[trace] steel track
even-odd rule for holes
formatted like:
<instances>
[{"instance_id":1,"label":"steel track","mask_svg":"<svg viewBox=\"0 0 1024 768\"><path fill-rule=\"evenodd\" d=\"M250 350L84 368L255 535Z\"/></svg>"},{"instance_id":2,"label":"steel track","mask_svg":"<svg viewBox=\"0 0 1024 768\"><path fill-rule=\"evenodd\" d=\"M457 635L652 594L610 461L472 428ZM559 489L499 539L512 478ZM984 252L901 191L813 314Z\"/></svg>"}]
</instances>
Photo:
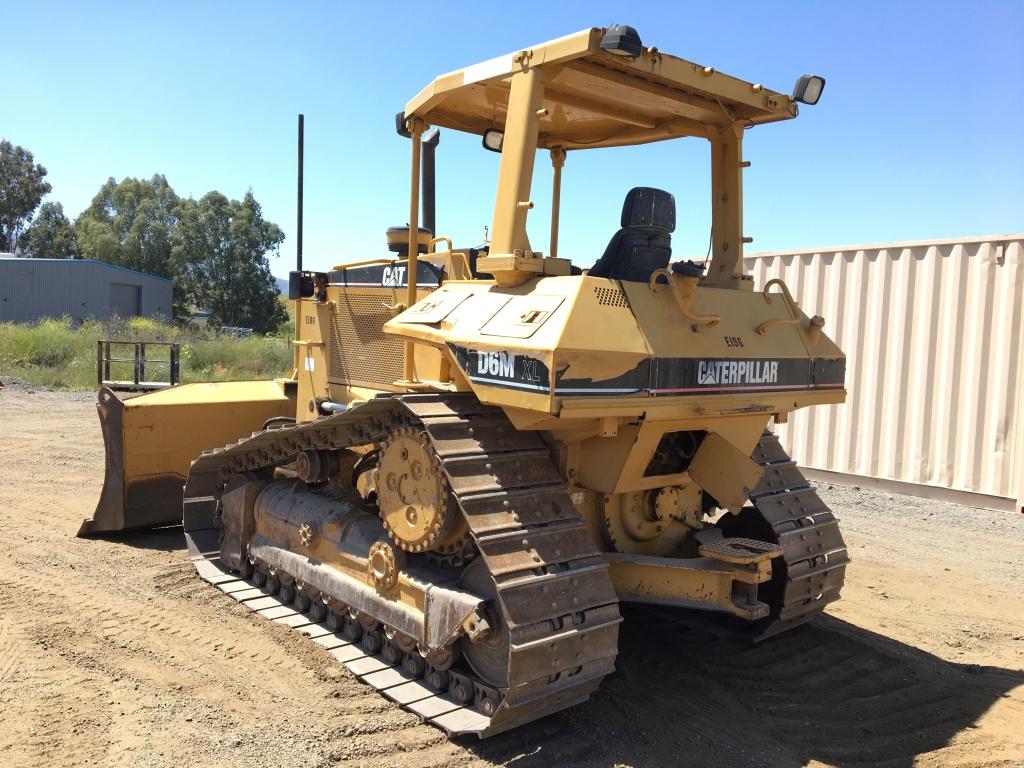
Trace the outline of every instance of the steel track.
<instances>
[{"instance_id":1,"label":"steel track","mask_svg":"<svg viewBox=\"0 0 1024 768\"><path fill-rule=\"evenodd\" d=\"M186 482L183 519L190 555L200 576L257 613L310 635L363 680L409 710L451 734L474 733L484 738L584 701L614 668L620 616L606 561L591 540L538 433L517 431L500 409L482 405L472 394L414 394L378 398L345 412L308 423L262 432L225 448L205 452L193 464ZM508 631L507 679L495 687L464 669L452 679L469 680L476 693L469 702L444 690L432 689L408 669L424 668L422 663L409 665L394 653L373 653L301 615L289 605L234 575L219 559L218 497L228 477L235 473L271 468L288 462L303 450L335 450L382 441L387 434L401 426L422 427L431 441L479 552L495 584L495 595Z\"/></svg>"},{"instance_id":2,"label":"steel track","mask_svg":"<svg viewBox=\"0 0 1024 768\"><path fill-rule=\"evenodd\" d=\"M762 525L771 528L757 533L783 547L783 557L773 560L773 582L762 586L762 599L773 607L770 617L754 624L754 639L762 640L808 622L823 611L827 604L839 598L849 557L836 518L785 451L774 433L765 430L752 457L766 472L750 498ZM746 536L754 533L748 529L742 529Z\"/></svg>"}]
</instances>

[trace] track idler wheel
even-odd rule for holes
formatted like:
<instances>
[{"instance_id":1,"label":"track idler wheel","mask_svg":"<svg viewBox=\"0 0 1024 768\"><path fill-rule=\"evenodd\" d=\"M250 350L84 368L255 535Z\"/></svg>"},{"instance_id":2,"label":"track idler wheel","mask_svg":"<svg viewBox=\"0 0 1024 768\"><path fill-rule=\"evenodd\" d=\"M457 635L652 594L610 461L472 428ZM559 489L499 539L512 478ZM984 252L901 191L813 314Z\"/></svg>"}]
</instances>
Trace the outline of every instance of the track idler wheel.
<instances>
[{"instance_id":1,"label":"track idler wheel","mask_svg":"<svg viewBox=\"0 0 1024 768\"><path fill-rule=\"evenodd\" d=\"M468 663L484 682L496 688L504 688L508 686L511 644L509 628L497 604L497 593L494 581L482 558L472 562L462 574L461 583L462 587L473 594L479 595L486 600L489 628L474 641L467 637L462 637L459 642L463 655ZM452 685L456 684L453 677Z\"/></svg>"}]
</instances>

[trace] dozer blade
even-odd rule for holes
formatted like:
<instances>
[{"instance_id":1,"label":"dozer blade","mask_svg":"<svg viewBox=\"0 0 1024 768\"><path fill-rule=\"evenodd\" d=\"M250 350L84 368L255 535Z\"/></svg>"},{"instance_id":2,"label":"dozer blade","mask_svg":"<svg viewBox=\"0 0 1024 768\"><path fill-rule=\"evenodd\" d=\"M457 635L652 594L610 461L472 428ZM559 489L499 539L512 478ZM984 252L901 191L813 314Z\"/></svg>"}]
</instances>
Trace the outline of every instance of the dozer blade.
<instances>
[{"instance_id":1,"label":"dozer blade","mask_svg":"<svg viewBox=\"0 0 1024 768\"><path fill-rule=\"evenodd\" d=\"M84 521L79 531L79 536L181 523L183 486L191 463L205 450L222 447L262 429L268 418L295 415L295 400L286 382L268 381L249 381L188 384L137 396L120 394L107 388L100 389L97 406L105 445L105 474L103 488L93 517Z\"/></svg>"}]
</instances>

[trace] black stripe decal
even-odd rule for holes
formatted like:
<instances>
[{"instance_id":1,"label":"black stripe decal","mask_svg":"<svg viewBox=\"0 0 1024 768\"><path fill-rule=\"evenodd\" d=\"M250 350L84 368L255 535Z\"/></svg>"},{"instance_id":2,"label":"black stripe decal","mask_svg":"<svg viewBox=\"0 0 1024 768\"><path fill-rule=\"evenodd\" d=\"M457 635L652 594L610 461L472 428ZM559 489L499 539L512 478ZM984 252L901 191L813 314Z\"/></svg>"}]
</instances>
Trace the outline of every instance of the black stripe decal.
<instances>
[{"instance_id":1,"label":"black stripe decal","mask_svg":"<svg viewBox=\"0 0 1024 768\"><path fill-rule=\"evenodd\" d=\"M503 351L485 351L473 350L453 344L448 344L458 365L471 382L494 386L544 394L550 394L550 370L543 361L528 355Z\"/></svg>"},{"instance_id":2,"label":"black stripe decal","mask_svg":"<svg viewBox=\"0 0 1024 768\"><path fill-rule=\"evenodd\" d=\"M554 394L564 396L606 396L643 394L653 397L795 391L815 389L838 389L844 386L845 359L761 358L656 358L641 361L634 369L617 377L596 381L589 379L563 378L567 370L556 371ZM551 394L549 369L541 360L521 353L479 351L449 344L457 363L470 381L486 385L547 394Z\"/></svg>"},{"instance_id":3,"label":"black stripe decal","mask_svg":"<svg viewBox=\"0 0 1024 768\"><path fill-rule=\"evenodd\" d=\"M406 287L408 283L408 262L396 260L393 264L376 264L331 271L328 275L328 284L355 287L376 287L395 288ZM442 270L429 262L417 261L417 285L424 287L437 287L440 283Z\"/></svg>"}]
</instances>

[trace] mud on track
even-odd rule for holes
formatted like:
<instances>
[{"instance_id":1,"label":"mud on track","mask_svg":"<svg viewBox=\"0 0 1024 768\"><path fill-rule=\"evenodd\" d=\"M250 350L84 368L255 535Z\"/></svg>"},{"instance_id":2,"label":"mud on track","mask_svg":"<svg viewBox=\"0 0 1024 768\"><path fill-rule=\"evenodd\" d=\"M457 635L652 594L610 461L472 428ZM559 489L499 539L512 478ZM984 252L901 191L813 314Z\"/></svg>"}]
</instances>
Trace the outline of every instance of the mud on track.
<instances>
[{"instance_id":1,"label":"mud on track","mask_svg":"<svg viewBox=\"0 0 1024 768\"><path fill-rule=\"evenodd\" d=\"M102 445L91 395L48 393L12 387L0 390L0 765L277 766L615 765L774 766L971 766L1024 765L1024 518L838 487L821 491L841 519L853 558L843 599L811 627L751 648L700 616L627 606L617 671L587 704L485 742L449 740L352 679L322 648L287 628L258 618L196 578L185 556L180 528L82 541L73 535L94 504L101 485Z\"/></svg>"}]
</instances>

